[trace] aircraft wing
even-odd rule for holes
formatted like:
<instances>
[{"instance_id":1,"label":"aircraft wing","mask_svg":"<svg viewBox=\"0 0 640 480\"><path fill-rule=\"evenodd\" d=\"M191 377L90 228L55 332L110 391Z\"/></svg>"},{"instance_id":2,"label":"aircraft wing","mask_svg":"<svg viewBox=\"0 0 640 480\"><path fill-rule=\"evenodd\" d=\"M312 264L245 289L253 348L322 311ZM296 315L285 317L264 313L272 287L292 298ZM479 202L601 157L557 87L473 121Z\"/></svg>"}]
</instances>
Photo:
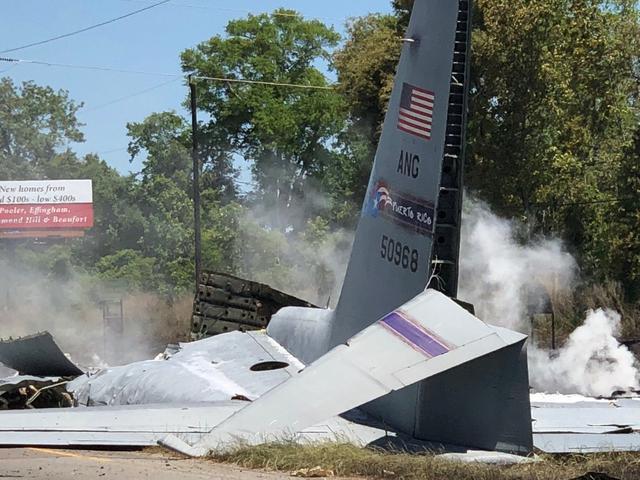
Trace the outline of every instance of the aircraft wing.
<instances>
[{"instance_id":1,"label":"aircraft wing","mask_svg":"<svg viewBox=\"0 0 640 480\"><path fill-rule=\"evenodd\" d=\"M254 443L285 439L299 431L380 397L388 393L479 358L523 340L526 336L513 332L501 332L479 320L450 299L436 291L429 290L414 298L317 360L299 374L286 381L220 424L198 443L192 446L171 435L161 443L167 446L191 455L204 455L210 450L231 446L239 439Z\"/></svg>"}]
</instances>

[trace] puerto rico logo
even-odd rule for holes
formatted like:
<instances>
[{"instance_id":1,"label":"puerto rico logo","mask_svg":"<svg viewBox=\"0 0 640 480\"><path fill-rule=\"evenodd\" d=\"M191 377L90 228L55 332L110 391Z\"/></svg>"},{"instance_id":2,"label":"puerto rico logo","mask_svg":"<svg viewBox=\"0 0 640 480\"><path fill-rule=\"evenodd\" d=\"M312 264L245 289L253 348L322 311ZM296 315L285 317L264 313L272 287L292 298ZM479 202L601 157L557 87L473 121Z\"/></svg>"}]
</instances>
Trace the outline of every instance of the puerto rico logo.
<instances>
[{"instance_id":1,"label":"puerto rico logo","mask_svg":"<svg viewBox=\"0 0 640 480\"><path fill-rule=\"evenodd\" d=\"M374 203L373 207L375 212L383 210L388 206L393 204L393 201L387 187L383 185L379 185L375 191L373 202Z\"/></svg>"},{"instance_id":2,"label":"puerto rico logo","mask_svg":"<svg viewBox=\"0 0 640 480\"><path fill-rule=\"evenodd\" d=\"M371 193L368 210L370 215L375 218L379 217L383 217L395 223L415 231L424 235L432 235L435 225L434 216L435 210L433 204L422 199L419 199L409 195L392 192L388 185L384 181L379 180Z\"/></svg>"}]
</instances>

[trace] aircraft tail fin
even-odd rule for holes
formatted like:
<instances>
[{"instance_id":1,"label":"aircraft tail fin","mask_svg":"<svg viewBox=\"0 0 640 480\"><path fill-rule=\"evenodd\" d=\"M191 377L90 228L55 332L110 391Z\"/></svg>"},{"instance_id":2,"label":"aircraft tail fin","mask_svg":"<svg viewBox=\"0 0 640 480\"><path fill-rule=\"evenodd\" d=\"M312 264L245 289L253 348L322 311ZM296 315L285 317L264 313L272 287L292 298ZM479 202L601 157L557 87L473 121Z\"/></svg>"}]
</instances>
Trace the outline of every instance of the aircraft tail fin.
<instances>
[{"instance_id":1,"label":"aircraft tail fin","mask_svg":"<svg viewBox=\"0 0 640 480\"><path fill-rule=\"evenodd\" d=\"M453 68L465 69L454 63L454 49L458 35L459 2L448 0L416 0L406 34L390 100L371 174L342 291L336 310L336 318L331 336L332 346L342 343L376 319L412 298L426 288L431 272L432 247L437 223L446 219L436 218L446 143Z\"/></svg>"},{"instance_id":2,"label":"aircraft tail fin","mask_svg":"<svg viewBox=\"0 0 640 480\"><path fill-rule=\"evenodd\" d=\"M339 345L381 317L417 295L435 278L440 290L452 297L456 296L462 189L462 176L472 3L468 0L415 0L388 108L374 162L343 287L332 324L330 346ZM526 452L530 450L531 436L526 353L524 340L484 358L391 393L367 405L365 409L399 430L422 439Z\"/></svg>"}]
</instances>

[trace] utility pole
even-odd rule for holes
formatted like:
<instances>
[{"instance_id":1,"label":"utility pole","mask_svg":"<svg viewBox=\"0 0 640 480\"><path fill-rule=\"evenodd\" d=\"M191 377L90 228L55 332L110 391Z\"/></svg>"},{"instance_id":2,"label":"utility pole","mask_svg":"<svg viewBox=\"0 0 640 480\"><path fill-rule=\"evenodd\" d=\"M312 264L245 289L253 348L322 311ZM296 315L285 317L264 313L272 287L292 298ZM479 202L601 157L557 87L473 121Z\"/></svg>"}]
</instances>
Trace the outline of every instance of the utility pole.
<instances>
[{"instance_id":1,"label":"utility pole","mask_svg":"<svg viewBox=\"0 0 640 480\"><path fill-rule=\"evenodd\" d=\"M193 166L193 196L194 218L194 239L195 261L195 293L197 296L200 281L202 265L201 264L201 231L200 198L200 164L198 156L198 138L197 115L196 92L196 85L193 80L192 75L188 76L190 91L190 98L192 129L192 153L191 151Z\"/></svg>"}]
</instances>

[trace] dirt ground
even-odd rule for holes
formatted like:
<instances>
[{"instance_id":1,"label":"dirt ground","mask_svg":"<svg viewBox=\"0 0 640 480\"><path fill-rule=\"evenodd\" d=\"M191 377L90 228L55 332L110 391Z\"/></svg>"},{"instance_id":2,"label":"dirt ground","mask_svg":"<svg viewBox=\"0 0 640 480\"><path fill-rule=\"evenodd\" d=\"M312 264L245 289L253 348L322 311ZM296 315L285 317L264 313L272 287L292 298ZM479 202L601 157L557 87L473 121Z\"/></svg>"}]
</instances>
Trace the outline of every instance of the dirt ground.
<instances>
[{"instance_id":1,"label":"dirt ground","mask_svg":"<svg viewBox=\"0 0 640 480\"><path fill-rule=\"evenodd\" d=\"M229 480L233 479L248 480L277 480L290 478L287 474L253 471L227 465L222 465L204 460L186 459L167 452L132 451L115 451L61 450L39 448L0 448L0 479L11 478L68 480L69 479L94 479L115 480L134 479L173 480L177 479L186 480L206 479L211 480Z\"/></svg>"}]
</instances>

